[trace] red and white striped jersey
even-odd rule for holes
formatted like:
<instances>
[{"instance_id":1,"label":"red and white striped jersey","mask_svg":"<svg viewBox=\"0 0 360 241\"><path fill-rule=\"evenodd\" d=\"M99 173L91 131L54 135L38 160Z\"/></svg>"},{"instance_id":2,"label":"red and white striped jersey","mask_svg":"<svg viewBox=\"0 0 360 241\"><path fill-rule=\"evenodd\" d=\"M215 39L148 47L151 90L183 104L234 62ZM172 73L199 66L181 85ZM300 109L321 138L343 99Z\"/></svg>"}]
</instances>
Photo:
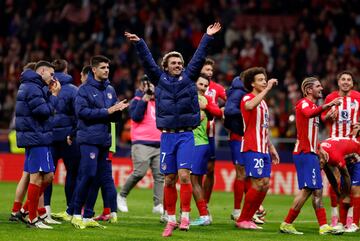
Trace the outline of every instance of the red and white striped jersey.
<instances>
[{"instance_id":1,"label":"red and white striped jersey","mask_svg":"<svg viewBox=\"0 0 360 241\"><path fill-rule=\"evenodd\" d=\"M296 107L296 115L295 120L296 118L297 139L294 150L294 154L298 154L302 152L307 153L311 152L316 153L316 149L318 140L319 116L322 111L322 107L317 105L307 98L303 98L297 102Z\"/></svg>"},{"instance_id":2,"label":"red and white striped jersey","mask_svg":"<svg viewBox=\"0 0 360 241\"><path fill-rule=\"evenodd\" d=\"M219 98L224 100L225 102L226 98L226 93L225 88L221 85L213 81L210 81L209 86L206 92L205 91L205 95L211 98L212 103L218 105L218 100ZM209 122L209 126L208 135L210 137L214 137L215 135L215 119L213 119Z\"/></svg>"},{"instance_id":3,"label":"red and white striped jersey","mask_svg":"<svg viewBox=\"0 0 360 241\"><path fill-rule=\"evenodd\" d=\"M331 121L329 120L325 122L329 131L329 137L333 138L336 137L348 137L352 138L351 131L352 133L352 124L357 123L359 119L360 111L359 113L360 93L352 90L348 96L342 97L342 103L338 106L333 106L332 109L338 109L338 115L336 121ZM334 91L327 96L324 103L328 103L340 96L338 91ZM322 120L324 120L326 115L327 111L322 114Z\"/></svg>"},{"instance_id":4,"label":"red and white striped jersey","mask_svg":"<svg viewBox=\"0 0 360 241\"><path fill-rule=\"evenodd\" d=\"M251 151L265 153L269 153L269 111L266 103L263 99L258 106L251 110L245 110L245 103L253 99L256 95L249 93L244 96L241 102L241 109L243 118L244 128L244 135L241 150L242 152Z\"/></svg>"}]
</instances>

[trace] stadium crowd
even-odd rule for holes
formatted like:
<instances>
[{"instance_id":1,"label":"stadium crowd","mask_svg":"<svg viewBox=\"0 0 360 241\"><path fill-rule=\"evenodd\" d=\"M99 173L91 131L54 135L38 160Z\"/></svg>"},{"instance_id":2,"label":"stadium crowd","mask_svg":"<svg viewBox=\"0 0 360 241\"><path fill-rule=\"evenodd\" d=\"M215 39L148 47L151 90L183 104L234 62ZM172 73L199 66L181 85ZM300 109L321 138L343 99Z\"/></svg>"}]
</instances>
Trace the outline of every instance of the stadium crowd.
<instances>
[{"instance_id":1,"label":"stadium crowd","mask_svg":"<svg viewBox=\"0 0 360 241\"><path fill-rule=\"evenodd\" d=\"M271 77L279 78L279 85L269 97L269 107L273 116L272 135L276 137L295 137L295 124L291 116L294 112L293 105L301 96L299 85L304 77L310 75L319 76L326 94L335 89L335 75L342 69L352 70L355 80L359 79L360 55L360 39L359 35L360 17L360 9L355 0L321 1L323 0L299 1L295 4L287 1L256 1L252 0L236 1L206 1L202 0L190 1L90 1L86 0L68 1L1 1L0 26L0 102L1 128L7 129L13 114L20 73L25 63L42 59L65 58L69 63L69 74L73 76L76 85L80 85L80 73L83 65L89 63L90 55L103 54L112 60L110 67L110 79L119 97L131 99L143 73L130 44L125 39L123 35L124 31L131 31L144 38L150 48L155 60L159 60L162 55L170 50L181 50L187 63L198 43L205 27L214 19L220 19L224 28L217 38L210 54L215 61L214 79L225 87L230 85L231 80L246 68L254 66L264 66Z\"/></svg>"}]
</instances>

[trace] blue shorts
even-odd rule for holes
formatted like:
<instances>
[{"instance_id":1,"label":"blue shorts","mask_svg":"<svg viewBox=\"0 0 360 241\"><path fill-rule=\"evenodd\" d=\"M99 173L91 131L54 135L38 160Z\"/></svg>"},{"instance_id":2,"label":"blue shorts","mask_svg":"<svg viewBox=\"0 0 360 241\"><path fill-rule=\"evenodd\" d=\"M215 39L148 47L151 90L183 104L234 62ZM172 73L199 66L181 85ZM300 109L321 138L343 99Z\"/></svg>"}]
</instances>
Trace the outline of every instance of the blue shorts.
<instances>
[{"instance_id":1,"label":"blue shorts","mask_svg":"<svg viewBox=\"0 0 360 241\"><path fill-rule=\"evenodd\" d=\"M348 170L351 178L351 185L354 186L360 186L360 162L356 162L358 163L355 163L347 165Z\"/></svg>"},{"instance_id":2,"label":"blue shorts","mask_svg":"<svg viewBox=\"0 0 360 241\"><path fill-rule=\"evenodd\" d=\"M210 153L209 157L209 161L215 161L216 159L215 141L215 137L208 137L209 143Z\"/></svg>"},{"instance_id":3,"label":"blue shorts","mask_svg":"<svg viewBox=\"0 0 360 241\"><path fill-rule=\"evenodd\" d=\"M33 147L25 148L25 154L24 171L29 173L32 174L40 172L48 173L56 171L55 170L54 164L53 160L49 146L35 146L37 147Z\"/></svg>"},{"instance_id":4,"label":"blue shorts","mask_svg":"<svg viewBox=\"0 0 360 241\"><path fill-rule=\"evenodd\" d=\"M201 145L195 146L195 150L194 155L192 160L191 173L195 175L205 175L207 172L207 166L210 154L210 149L209 144L204 144L206 145Z\"/></svg>"},{"instance_id":5,"label":"blue shorts","mask_svg":"<svg viewBox=\"0 0 360 241\"><path fill-rule=\"evenodd\" d=\"M322 180L320 167L319 160L317 155L313 153L301 153L299 154L293 154L293 158L295 165L297 173L298 182L298 186L300 190L306 187L306 188L313 189L322 189L323 185L322 184Z\"/></svg>"},{"instance_id":6,"label":"blue shorts","mask_svg":"<svg viewBox=\"0 0 360 241\"><path fill-rule=\"evenodd\" d=\"M241 147L241 141L234 140L230 140L232 141L229 141L229 145L231 150L232 161L234 165L239 165L244 166L245 164L244 157L244 153L240 151Z\"/></svg>"},{"instance_id":7,"label":"blue shorts","mask_svg":"<svg viewBox=\"0 0 360 241\"><path fill-rule=\"evenodd\" d=\"M264 153L248 151L249 152L243 152L243 154L245 166L246 175L247 177L260 178L270 177L271 171L271 159L269 154L268 153Z\"/></svg>"},{"instance_id":8,"label":"blue shorts","mask_svg":"<svg viewBox=\"0 0 360 241\"><path fill-rule=\"evenodd\" d=\"M161 137L160 152L160 167L161 173L166 174L176 174L178 171L178 169L187 169L191 170L192 161L194 157L194 136L192 131L186 131L188 132L174 133L162 133Z\"/></svg>"}]
</instances>

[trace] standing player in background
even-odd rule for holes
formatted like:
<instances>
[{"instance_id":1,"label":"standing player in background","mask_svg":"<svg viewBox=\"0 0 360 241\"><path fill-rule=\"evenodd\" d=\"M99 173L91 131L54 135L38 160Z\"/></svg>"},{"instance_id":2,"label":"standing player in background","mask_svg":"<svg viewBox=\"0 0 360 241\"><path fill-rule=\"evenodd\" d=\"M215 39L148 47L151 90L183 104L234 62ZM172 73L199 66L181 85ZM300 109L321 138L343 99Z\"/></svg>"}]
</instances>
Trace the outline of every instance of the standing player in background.
<instances>
[{"instance_id":1,"label":"standing player in background","mask_svg":"<svg viewBox=\"0 0 360 241\"><path fill-rule=\"evenodd\" d=\"M262 229L251 220L263 201L269 188L269 182L271 170L271 161L275 164L279 163L279 156L275 148L270 141L269 130L269 111L266 103L264 99L273 86L277 84L277 80L273 79L267 80L266 69L259 67L254 67L246 70L241 74L243 78L245 88L250 92L243 97L241 103L241 112L243 117L244 129L244 136L241 148L245 162L246 177L250 178L251 182L251 186L245 196L245 201L239 218L236 223L236 227L243 229Z\"/></svg>"},{"instance_id":2,"label":"standing player in background","mask_svg":"<svg viewBox=\"0 0 360 241\"><path fill-rule=\"evenodd\" d=\"M308 77L303 80L301 87L304 97L296 103L296 119L297 139L293 153L293 157L297 173L299 187L300 191L296 196L286 218L280 226L280 231L284 233L297 234L303 234L302 232L298 232L292 224L299 214L302 207L308 198L312 195L312 202L320 228L319 229L319 234L336 234L343 233L343 230L339 230L327 224L326 213L322 200L322 180L319 160L316 153L318 141L319 115L325 110L340 103L340 99L335 99L328 103L321 106L316 106L316 101L322 97L322 86L318 79L313 77Z\"/></svg>"},{"instance_id":3,"label":"standing player in background","mask_svg":"<svg viewBox=\"0 0 360 241\"><path fill-rule=\"evenodd\" d=\"M224 127L229 130L229 145L231 150L232 160L235 167L236 177L234 183L234 208L230 218L236 221L239 218L242 199L245 189L245 180L246 178L244 158L240 151L243 137L244 133L242 116L240 108L241 101L244 95L247 93L244 87L244 85L240 77L235 77L230 87L227 92L227 100L225 104L224 114L225 118L224 123Z\"/></svg>"},{"instance_id":4,"label":"standing player in background","mask_svg":"<svg viewBox=\"0 0 360 241\"><path fill-rule=\"evenodd\" d=\"M191 225L198 226L205 226L210 224L211 222L207 206L207 202L204 198L203 177L206 173L208 165L210 154L210 148L209 144L208 131L212 116L215 116L222 119L223 114L222 110L215 104L212 103L212 99L204 94L208 88L210 79L205 75L201 74L196 83L200 108L201 121L199 126L193 131L194 135L195 149L194 156L192 161L191 180L193 190L193 194L200 216L199 218L191 222Z\"/></svg>"},{"instance_id":5,"label":"standing player in background","mask_svg":"<svg viewBox=\"0 0 360 241\"><path fill-rule=\"evenodd\" d=\"M354 84L353 74L349 71L341 71L337 77L337 83L340 90L330 93L325 99L325 103L329 103L336 98L341 97L342 101L340 105L332 107L330 110L322 113L321 117L327 127L329 133L329 137L333 138L336 137L353 137L352 130L353 125L359 121L360 113L359 107L360 101L360 92L353 90ZM331 212L332 216L331 221L332 226L335 226L338 222L337 197L332 188L330 186ZM340 212L346 212L348 216L346 223L343 221L347 231L351 231L356 227L352 225L353 208L340 203ZM360 163L356 163L351 167L357 170L356 172L360 172ZM354 190L360 188L360 182L358 183L353 183Z\"/></svg>"},{"instance_id":6,"label":"standing player in background","mask_svg":"<svg viewBox=\"0 0 360 241\"><path fill-rule=\"evenodd\" d=\"M121 117L121 111L127 107L125 100L118 102L114 88L110 84L108 79L109 73L109 66L110 60L102 55L91 57L92 71L88 73L88 77L85 83L79 88L75 101L75 110L78 118L77 139L80 146L81 159L80 161L78 182L76 187L74 203L74 214L71 223L77 228L82 229L88 227L102 227L98 223L91 218L93 215L93 207L91 202L84 211L83 218L81 215L81 210L92 188L96 183L105 180L109 181L109 191L106 195L110 195L108 200L112 199L116 200L116 190L113 183L110 183L113 177L108 177L108 165L112 164L107 160L109 148L111 144L110 121L118 121Z\"/></svg>"},{"instance_id":7,"label":"standing player in background","mask_svg":"<svg viewBox=\"0 0 360 241\"><path fill-rule=\"evenodd\" d=\"M52 229L52 227L45 225L37 216L37 211L39 203L39 199L47 186L52 182L54 169L53 161L51 156L50 147L53 138L52 133L51 117L55 112L55 107L58 101L57 97L61 89L60 83L53 80L54 70L54 66L45 61L40 61L36 63L35 70L28 69L21 74L21 84L17 95L16 106L16 117L17 145L20 147L25 147L25 156L24 171L30 173L30 181L28 187L27 203L29 212L29 218L27 226L30 227L44 229ZM43 87L49 85L49 93L46 93Z\"/></svg>"},{"instance_id":8,"label":"standing player in background","mask_svg":"<svg viewBox=\"0 0 360 241\"><path fill-rule=\"evenodd\" d=\"M72 197L70 203L67 203L67 207L66 211L61 212L57 213L52 213L52 217L53 217L60 220L67 221L71 221L73 215L74 209L74 199L75 195L72 195ZM88 76L88 73L93 70L92 69L90 65L87 65L83 67L81 72L80 75L81 75L80 79L82 84L84 84L85 83ZM76 133L72 133L73 135L67 137L67 141L72 144L72 143L76 137ZM76 189L77 182L76 180L74 190Z\"/></svg>"},{"instance_id":9,"label":"standing player in background","mask_svg":"<svg viewBox=\"0 0 360 241\"><path fill-rule=\"evenodd\" d=\"M132 143L131 150L131 154L133 165L133 171L126 181L120 192L118 193L117 202L118 209L122 212L128 212L128 208L126 198L135 186L146 174L148 169L151 168L154 182L153 185L153 213L157 213L162 214L164 210L162 202L163 202L164 176L160 171L160 140L161 132L156 128L155 111L155 106L154 85L150 83L149 79L146 75L142 77L140 88L136 90L134 99L130 103L131 131L131 137Z\"/></svg>"},{"instance_id":10,"label":"standing player in background","mask_svg":"<svg viewBox=\"0 0 360 241\"><path fill-rule=\"evenodd\" d=\"M210 122L208 133L210 150L210 157L208 163L207 171L204 182L205 199L208 205L211 196L214 184L214 172L216 156L215 153L215 117ZM216 105L218 105L218 100L219 98L226 102L226 95L225 88L211 79L212 79L214 71L214 62L211 58L206 58L205 62L201 70L201 74L205 75L210 79L210 83L205 95L211 98L211 102Z\"/></svg>"},{"instance_id":11,"label":"standing player in background","mask_svg":"<svg viewBox=\"0 0 360 241\"><path fill-rule=\"evenodd\" d=\"M131 41L135 43L137 53L149 78L156 87L155 93L156 103L156 120L157 128L162 130L160 151L161 155L161 170L165 175L164 199L168 216L168 222L163 232L162 236L166 237L171 236L173 231L177 226L175 213L177 198L176 181L180 178L180 194L182 214L179 230L188 230L190 222L189 215L191 208L191 198L192 190L190 178L191 165L194 151L194 136L191 130L198 126L200 121L200 114L198 98L196 88L194 82L197 80L206 57L208 44L213 40L213 35L220 31L221 26L218 22L213 25L208 26L206 33L200 42L197 50L186 68L184 68L184 61L181 54L174 51L166 54L163 58L162 65L162 69L157 65L144 41L134 34L125 32L125 36Z\"/></svg>"},{"instance_id":12,"label":"standing player in background","mask_svg":"<svg viewBox=\"0 0 360 241\"><path fill-rule=\"evenodd\" d=\"M59 81L62 87L58 97L58 103L56 107L56 112L53 119L53 142L51 148L51 153L53 158L55 169L56 169L59 159L62 159L66 169L65 189L66 203L69 206L74 192L80 157L79 152L79 148L75 140L69 139L75 135L76 129L77 119L75 116L75 107L74 109L75 98L78 88L73 83L73 77L67 74L67 68L68 64L66 60L62 59L57 59L52 62L55 69L54 77ZM52 183L46 189L44 193L44 203L47 215L46 222L49 223L60 224L57 222L51 218L51 209L50 207L52 191Z\"/></svg>"}]
</instances>

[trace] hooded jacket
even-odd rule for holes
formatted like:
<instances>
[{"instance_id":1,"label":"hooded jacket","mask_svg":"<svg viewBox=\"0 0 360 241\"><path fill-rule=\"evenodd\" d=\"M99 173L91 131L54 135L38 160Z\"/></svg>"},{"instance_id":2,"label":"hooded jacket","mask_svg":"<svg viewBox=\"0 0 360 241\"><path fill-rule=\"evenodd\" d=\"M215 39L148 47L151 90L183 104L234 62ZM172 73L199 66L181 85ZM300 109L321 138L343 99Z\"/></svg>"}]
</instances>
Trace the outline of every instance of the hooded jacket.
<instances>
[{"instance_id":1,"label":"hooded jacket","mask_svg":"<svg viewBox=\"0 0 360 241\"><path fill-rule=\"evenodd\" d=\"M20 75L20 86L17 95L16 101L15 116L16 135L18 148L19 147L46 146L51 144L53 140L52 129L52 117L55 111L55 108L57 104L57 97L53 96L50 92L46 92L43 88L45 84L42 79L41 75L32 70L28 69Z\"/></svg>"}]
</instances>

